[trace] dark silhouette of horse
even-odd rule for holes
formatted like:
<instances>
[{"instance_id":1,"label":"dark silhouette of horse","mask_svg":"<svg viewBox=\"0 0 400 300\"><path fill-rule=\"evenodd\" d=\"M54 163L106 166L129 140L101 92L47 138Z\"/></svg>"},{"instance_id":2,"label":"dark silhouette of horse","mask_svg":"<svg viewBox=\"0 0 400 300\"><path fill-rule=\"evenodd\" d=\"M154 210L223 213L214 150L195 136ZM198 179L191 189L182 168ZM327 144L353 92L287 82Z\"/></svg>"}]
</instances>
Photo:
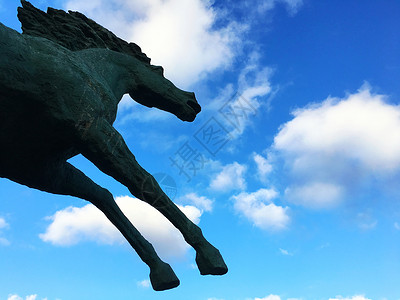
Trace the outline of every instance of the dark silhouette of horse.
<instances>
[{"instance_id":1,"label":"dark silhouette of horse","mask_svg":"<svg viewBox=\"0 0 400 300\"><path fill-rule=\"evenodd\" d=\"M23 35L0 23L0 176L30 187L51 193L76 196L91 202L115 225L150 269L150 279L154 290L164 290L179 286L179 281L171 267L160 259L152 246L127 219L115 202L111 193L95 183L66 160L80 153L100 169L127 187L134 196L150 204L162 213L182 234L184 238L196 251L196 262L201 274L221 275L227 273L227 268L218 250L203 237L201 230L186 217L161 189L155 179L140 166L120 135L112 125L115 120L119 101L126 92L136 101L148 107L155 107L172 113L184 121L193 121L201 109L193 93L180 90L164 77L162 68L150 64L150 60L137 45L123 41L95 22L76 12L66 12L49 8L46 13L35 8L28 2L22 0L22 7L18 7L18 16L22 24Z\"/></svg>"}]
</instances>

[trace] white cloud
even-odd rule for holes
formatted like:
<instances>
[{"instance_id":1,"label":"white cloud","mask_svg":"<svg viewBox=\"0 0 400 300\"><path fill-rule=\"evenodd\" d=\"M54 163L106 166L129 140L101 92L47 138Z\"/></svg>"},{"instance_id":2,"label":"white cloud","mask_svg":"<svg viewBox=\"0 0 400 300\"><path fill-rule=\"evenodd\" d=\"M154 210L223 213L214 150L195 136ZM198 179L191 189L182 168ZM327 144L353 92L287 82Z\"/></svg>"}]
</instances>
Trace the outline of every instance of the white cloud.
<instances>
[{"instance_id":1,"label":"white cloud","mask_svg":"<svg viewBox=\"0 0 400 300\"><path fill-rule=\"evenodd\" d=\"M7 299L8 300L23 300L23 298L19 297L21 296L15 295L9 295Z\"/></svg>"},{"instance_id":2,"label":"white cloud","mask_svg":"<svg viewBox=\"0 0 400 300\"><path fill-rule=\"evenodd\" d=\"M10 228L9 227L9 225L4 218L0 218L0 233L1 235L1 230L4 229ZM10 241L9 241L5 238L1 236L0 237L0 245L3 246L8 246L10 245Z\"/></svg>"},{"instance_id":3,"label":"white cloud","mask_svg":"<svg viewBox=\"0 0 400 300\"><path fill-rule=\"evenodd\" d=\"M272 294L263 298L256 298L253 300L281 300L281 297L277 295L272 295Z\"/></svg>"},{"instance_id":4,"label":"white cloud","mask_svg":"<svg viewBox=\"0 0 400 300\"><path fill-rule=\"evenodd\" d=\"M285 165L291 173L293 182L286 192L289 199L296 203L311 207L330 207L342 200L348 191L369 176L388 176L400 171L400 106L387 103L385 95L371 94L370 87L366 84L353 94L348 94L344 99L334 98L329 98L321 103L311 105L305 108L294 111L294 118L282 126L279 132L275 137L272 149L284 158Z\"/></svg>"},{"instance_id":5,"label":"white cloud","mask_svg":"<svg viewBox=\"0 0 400 300\"><path fill-rule=\"evenodd\" d=\"M0 229L8 228L9 226L9 225L5 220L4 218L0 218Z\"/></svg>"},{"instance_id":6,"label":"white cloud","mask_svg":"<svg viewBox=\"0 0 400 300\"><path fill-rule=\"evenodd\" d=\"M53 216L48 217L52 222L47 228L45 233L40 234L40 238L44 241L60 246L68 246L87 241L93 241L102 244L120 244L126 242L122 236L101 211L91 204L81 207L71 207L58 211ZM142 201L128 196L116 197L116 202L124 213L137 228L153 245L161 257L180 257L185 254L189 247L177 229L163 216L156 210ZM178 206L194 223L198 224L202 213L199 209L193 206L188 205L186 206Z\"/></svg>"},{"instance_id":7,"label":"white cloud","mask_svg":"<svg viewBox=\"0 0 400 300\"><path fill-rule=\"evenodd\" d=\"M221 172L215 175L210 184L210 189L217 191L227 192L231 190L237 189L244 190L246 187L246 182L244 177L247 167L236 162L226 165L223 167Z\"/></svg>"},{"instance_id":8,"label":"white cloud","mask_svg":"<svg viewBox=\"0 0 400 300\"><path fill-rule=\"evenodd\" d=\"M249 55L248 62L239 74L237 85L237 90L240 92L234 96L228 106L225 107L222 111L226 118L227 124L234 127L230 133L233 138L236 138L243 134L246 128L252 125L252 119L254 119L254 115L263 107L265 111L269 109L269 100L265 98L272 93L272 87L270 81L273 70L268 67L261 66L259 61L261 56L255 51ZM232 114L228 114L225 112L231 112Z\"/></svg>"},{"instance_id":9,"label":"white cloud","mask_svg":"<svg viewBox=\"0 0 400 300\"><path fill-rule=\"evenodd\" d=\"M368 230L372 229L376 227L378 223L378 221L372 221L374 222L366 223L362 223L358 224L359 227L364 230Z\"/></svg>"},{"instance_id":10,"label":"white cloud","mask_svg":"<svg viewBox=\"0 0 400 300\"><path fill-rule=\"evenodd\" d=\"M287 7L287 9L290 15L293 15L297 13L300 8L303 4L303 0L280 0L285 3Z\"/></svg>"},{"instance_id":11,"label":"white cloud","mask_svg":"<svg viewBox=\"0 0 400 300\"><path fill-rule=\"evenodd\" d=\"M266 176L273 170L273 166L272 165L267 158L264 157L259 154L255 153L253 153L253 159L257 166L257 173L259 180L263 181L264 183L266 180Z\"/></svg>"},{"instance_id":12,"label":"white cloud","mask_svg":"<svg viewBox=\"0 0 400 300\"><path fill-rule=\"evenodd\" d=\"M7 300L24 300L23 298L16 294L12 294L8 296ZM36 294L34 294L26 296L25 300L36 300L37 296Z\"/></svg>"},{"instance_id":13,"label":"white cloud","mask_svg":"<svg viewBox=\"0 0 400 300\"><path fill-rule=\"evenodd\" d=\"M293 253L291 253L287 250L285 249L279 248L279 250L282 255L289 256L293 256Z\"/></svg>"},{"instance_id":14,"label":"white cloud","mask_svg":"<svg viewBox=\"0 0 400 300\"><path fill-rule=\"evenodd\" d=\"M0 245L3 246L9 246L11 244L10 241L5 238L1 237L0 238Z\"/></svg>"},{"instance_id":15,"label":"white cloud","mask_svg":"<svg viewBox=\"0 0 400 300\"><path fill-rule=\"evenodd\" d=\"M348 297L337 296L334 298L329 298L329 300L371 300L371 299L364 297L366 296L360 295L354 295L356 296Z\"/></svg>"},{"instance_id":16,"label":"white cloud","mask_svg":"<svg viewBox=\"0 0 400 300\"><path fill-rule=\"evenodd\" d=\"M322 250L331 246L329 242L322 244L316 248L318 251Z\"/></svg>"},{"instance_id":17,"label":"white cloud","mask_svg":"<svg viewBox=\"0 0 400 300\"><path fill-rule=\"evenodd\" d=\"M248 56L248 62L239 74L238 81L238 90L242 92L242 96L249 100L253 106L257 108L259 105L258 98L266 95L270 93L272 89L271 87L270 78L273 72L273 69L260 65L260 58L261 56L258 52L254 51Z\"/></svg>"},{"instance_id":18,"label":"white cloud","mask_svg":"<svg viewBox=\"0 0 400 300\"><path fill-rule=\"evenodd\" d=\"M304 109L300 109L294 112L295 118L283 126L275 139L275 148L297 156L302 155L318 154L335 156L339 155L356 161L371 171L389 171L400 168L400 117L400 107L385 103L384 96L371 94L368 87L364 86L355 94L351 94L346 99L329 98L322 103Z\"/></svg>"},{"instance_id":19,"label":"white cloud","mask_svg":"<svg viewBox=\"0 0 400 300\"><path fill-rule=\"evenodd\" d=\"M272 201L279 195L274 189L261 189L253 193L249 193L243 192L237 195L232 196L231 198L234 202L234 207L236 211L244 216L256 226L262 229L272 231L276 231L284 229L288 226L290 219L288 212L289 208L275 205Z\"/></svg>"},{"instance_id":20,"label":"white cloud","mask_svg":"<svg viewBox=\"0 0 400 300\"><path fill-rule=\"evenodd\" d=\"M371 214L368 212L361 212L357 214L356 218L356 222L359 228L363 230L369 230L373 229L377 226L378 222L377 220L373 218Z\"/></svg>"},{"instance_id":21,"label":"white cloud","mask_svg":"<svg viewBox=\"0 0 400 300\"><path fill-rule=\"evenodd\" d=\"M400 225L397 221L396 223L395 221L394 226L396 230L400 230Z\"/></svg>"},{"instance_id":22,"label":"white cloud","mask_svg":"<svg viewBox=\"0 0 400 300\"><path fill-rule=\"evenodd\" d=\"M213 208L213 201L203 196L199 196L195 193L188 193L178 199L178 202L183 203L188 203L193 205L199 209L207 212L211 212Z\"/></svg>"},{"instance_id":23,"label":"white cloud","mask_svg":"<svg viewBox=\"0 0 400 300\"><path fill-rule=\"evenodd\" d=\"M354 295L356 296L348 297L337 296L334 298L329 298L329 300L373 300L362 295ZM251 299L258 300L279 300L283 299L278 295L274 295L272 294L263 298L253 298ZM300 300L303 298L287 298L287 300ZM212 300L216 299L217 300L216 298L211 298L207 300Z\"/></svg>"},{"instance_id":24,"label":"white cloud","mask_svg":"<svg viewBox=\"0 0 400 300\"><path fill-rule=\"evenodd\" d=\"M244 67L240 69L239 75L236 83L231 82L219 91L219 95L204 105L204 112L209 112L220 115L226 130L229 131L229 135L233 140L239 137L245 132L246 128L250 127L254 124L253 121L255 116L263 107L263 111L268 111L271 98L270 95L274 94L270 81L273 70L260 64L260 55L254 50L245 60Z\"/></svg>"},{"instance_id":25,"label":"white cloud","mask_svg":"<svg viewBox=\"0 0 400 300\"><path fill-rule=\"evenodd\" d=\"M289 14L292 15L296 14L300 8L303 4L303 0L264 0L259 2L258 8L257 8L259 13L264 13L267 11L271 10L275 7L278 2L282 3L286 5L286 8Z\"/></svg>"},{"instance_id":26,"label":"white cloud","mask_svg":"<svg viewBox=\"0 0 400 300\"><path fill-rule=\"evenodd\" d=\"M140 287L145 288L149 288L151 285L150 280L147 279L137 282L137 285Z\"/></svg>"},{"instance_id":27,"label":"white cloud","mask_svg":"<svg viewBox=\"0 0 400 300\"><path fill-rule=\"evenodd\" d=\"M330 183L318 182L307 182L309 183L299 186L291 186L285 190L285 195L288 200L294 203L314 208L330 208L336 205L341 200L344 193L342 186Z\"/></svg>"},{"instance_id":28,"label":"white cloud","mask_svg":"<svg viewBox=\"0 0 400 300\"><path fill-rule=\"evenodd\" d=\"M165 69L166 77L182 87L186 87L202 78L206 73L229 66L241 44L240 36L248 27L232 21L226 25L216 27L218 13L212 6L211 1L195 0L154 0L144 1L134 0L130 1L116 0L109 1L101 0L92 1L70 0L66 2L65 8L81 11L105 26L124 39L136 42L151 59L154 64L161 64Z\"/></svg>"}]
</instances>

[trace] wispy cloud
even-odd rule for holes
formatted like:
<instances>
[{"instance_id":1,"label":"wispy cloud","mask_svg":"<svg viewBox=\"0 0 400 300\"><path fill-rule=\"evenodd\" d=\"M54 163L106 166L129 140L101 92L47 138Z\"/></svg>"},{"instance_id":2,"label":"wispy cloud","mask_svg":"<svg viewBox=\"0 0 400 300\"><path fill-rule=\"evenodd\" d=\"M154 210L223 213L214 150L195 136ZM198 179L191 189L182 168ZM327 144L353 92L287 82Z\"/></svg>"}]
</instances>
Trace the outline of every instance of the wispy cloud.
<instances>
[{"instance_id":1,"label":"wispy cloud","mask_svg":"<svg viewBox=\"0 0 400 300\"><path fill-rule=\"evenodd\" d=\"M252 156L253 159L256 164L257 168L257 177L260 181L265 182L266 182L267 176L273 169L273 166L269 159L259 154L255 153L253 153Z\"/></svg>"},{"instance_id":2,"label":"wispy cloud","mask_svg":"<svg viewBox=\"0 0 400 300\"><path fill-rule=\"evenodd\" d=\"M281 248L279 248L279 252L283 255L288 256L293 256L293 253L292 253L285 249Z\"/></svg>"},{"instance_id":3,"label":"wispy cloud","mask_svg":"<svg viewBox=\"0 0 400 300\"><path fill-rule=\"evenodd\" d=\"M24 300L24 298L20 296L17 294L12 294L8 296L7 300ZM25 299L26 300L36 300L37 298L37 294L31 294L33 295L29 295L25 297ZM47 298L42 298L42 300L47 300Z\"/></svg>"},{"instance_id":4,"label":"wispy cloud","mask_svg":"<svg viewBox=\"0 0 400 300\"><path fill-rule=\"evenodd\" d=\"M258 0L242 1L240 2L231 0L231 6L235 6L237 9L242 10L248 11L250 18L259 21L261 15L264 22L268 22L271 20L265 20L268 13L270 13L278 6L285 6L287 12L290 16L294 16L300 9L303 6L304 2L303 0Z\"/></svg>"},{"instance_id":5,"label":"wispy cloud","mask_svg":"<svg viewBox=\"0 0 400 300\"><path fill-rule=\"evenodd\" d=\"M394 227L396 230L400 230L400 224L397 222L394 223Z\"/></svg>"},{"instance_id":6,"label":"wispy cloud","mask_svg":"<svg viewBox=\"0 0 400 300\"><path fill-rule=\"evenodd\" d=\"M125 242L124 238L104 215L101 211L97 209L94 205L90 204L81 207L69 207L58 211L52 216L47 218L52 221L44 233L39 236L44 241L59 246L67 246L74 245L81 242L92 241L101 244L120 244ZM163 257L180 257L185 254L189 247L177 229L160 213L149 205L140 200L126 196L116 198L117 203L121 209L139 231L152 243L159 254ZM186 206L178 206L195 224L199 223L202 213L198 208L188 205Z\"/></svg>"},{"instance_id":7,"label":"wispy cloud","mask_svg":"<svg viewBox=\"0 0 400 300\"><path fill-rule=\"evenodd\" d=\"M331 246L329 242L322 244L317 247L316 249L319 251L320 251L327 248Z\"/></svg>"},{"instance_id":8,"label":"wispy cloud","mask_svg":"<svg viewBox=\"0 0 400 300\"><path fill-rule=\"evenodd\" d=\"M363 230L369 230L373 229L377 226L378 222L372 215L371 213L367 212L359 212L356 217L356 222L359 228Z\"/></svg>"},{"instance_id":9,"label":"wispy cloud","mask_svg":"<svg viewBox=\"0 0 400 300\"><path fill-rule=\"evenodd\" d=\"M267 66L263 66L260 62L260 55L257 51L253 51L249 56L244 58L244 64L240 69L236 82L231 82L209 103L205 106L205 110L223 115L222 121L230 133L231 138L239 138L245 131L249 127L253 124L252 119L257 115L260 110L264 111L268 111L270 104L270 96L274 94L274 89L271 84L270 79L273 73L273 69Z\"/></svg>"},{"instance_id":10,"label":"wispy cloud","mask_svg":"<svg viewBox=\"0 0 400 300\"><path fill-rule=\"evenodd\" d=\"M0 229L8 228L9 226L9 225L5 220L5 219L0 217Z\"/></svg>"},{"instance_id":11,"label":"wispy cloud","mask_svg":"<svg viewBox=\"0 0 400 300\"><path fill-rule=\"evenodd\" d=\"M329 298L329 300L371 300L371 299L366 297L363 295L354 295L356 296L348 297L337 296L334 298Z\"/></svg>"},{"instance_id":12,"label":"wispy cloud","mask_svg":"<svg viewBox=\"0 0 400 300\"><path fill-rule=\"evenodd\" d=\"M337 296L334 298L329 298L329 300L372 300L362 295L354 295L356 296L348 297ZM284 300L278 295L271 294L263 298L248 298L248 300ZM285 298L288 300L300 300L303 298Z\"/></svg>"},{"instance_id":13,"label":"wispy cloud","mask_svg":"<svg viewBox=\"0 0 400 300\"><path fill-rule=\"evenodd\" d=\"M9 240L3 237L0 237L0 245L3 246L9 246L11 244Z\"/></svg>"},{"instance_id":14,"label":"wispy cloud","mask_svg":"<svg viewBox=\"0 0 400 300\"><path fill-rule=\"evenodd\" d=\"M294 15L297 13L303 4L303 0L281 0L281 2L285 3L289 14L293 16Z\"/></svg>"},{"instance_id":15,"label":"wispy cloud","mask_svg":"<svg viewBox=\"0 0 400 300\"><path fill-rule=\"evenodd\" d=\"M320 209L323 208L331 208L337 205L342 199L344 195L343 187L340 185L327 182L311 182L301 185L293 185L289 187L285 190L285 195L288 200L294 203L312 208Z\"/></svg>"},{"instance_id":16,"label":"wispy cloud","mask_svg":"<svg viewBox=\"0 0 400 300\"><path fill-rule=\"evenodd\" d=\"M178 199L177 200L178 203L185 203L190 204L196 207L201 210L208 212L211 212L213 208L213 201L203 196L200 196L195 193L189 193L182 196Z\"/></svg>"},{"instance_id":17,"label":"wispy cloud","mask_svg":"<svg viewBox=\"0 0 400 300\"><path fill-rule=\"evenodd\" d=\"M8 246L10 245L10 241L7 239L1 236L2 230L10 228L9 227L9 225L4 218L0 217L0 245L3 246Z\"/></svg>"},{"instance_id":18,"label":"wispy cloud","mask_svg":"<svg viewBox=\"0 0 400 300\"><path fill-rule=\"evenodd\" d=\"M138 286L142 288L149 288L151 285L150 280L146 279L145 280L139 281L137 283Z\"/></svg>"}]
</instances>

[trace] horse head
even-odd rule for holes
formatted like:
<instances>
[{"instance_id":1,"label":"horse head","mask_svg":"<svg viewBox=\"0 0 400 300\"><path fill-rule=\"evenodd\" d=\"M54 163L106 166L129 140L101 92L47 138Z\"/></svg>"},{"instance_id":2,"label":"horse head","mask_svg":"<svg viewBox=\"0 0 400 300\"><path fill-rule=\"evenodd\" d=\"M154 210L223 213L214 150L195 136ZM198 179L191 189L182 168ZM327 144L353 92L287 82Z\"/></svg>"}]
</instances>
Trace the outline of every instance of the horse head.
<instances>
[{"instance_id":1,"label":"horse head","mask_svg":"<svg viewBox=\"0 0 400 300\"><path fill-rule=\"evenodd\" d=\"M173 114L182 120L192 122L201 110L201 108L197 101L194 93L184 91L178 88L170 81L163 76L163 68L159 66L149 65L143 64L143 68L146 68L147 70L140 72L140 76L136 76L134 87L128 92L132 99L141 104L148 107L155 107Z\"/></svg>"},{"instance_id":2,"label":"horse head","mask_svg":"<svg viewBox=\"0 0 400 300\"><path fill-rule=\"evenodd\" d=\"M22 6L18 10L18 17L21 22L23 34L42 37L53 41L72 51L94 48L106 48L118 52L127 54L134 59L130 61L132 65L127 67L132 69L131 75L132 79L128 84L129 89L128 92L133 99L139 103L148 107L155 107L174 114L180 119L184 121L193 121L202 108L197 102L194 93L186 92L178 88L172 83L164 77L162 67L151 65L150 60L141 50L139 46L133 43L129 43L121 39L105 28L78 12L69 11L68 13L60 10L49 8L46 14L24 0L21 0ZM65 23L68 23L68 30L63 29Z\"/></svg>"}]
</instances>

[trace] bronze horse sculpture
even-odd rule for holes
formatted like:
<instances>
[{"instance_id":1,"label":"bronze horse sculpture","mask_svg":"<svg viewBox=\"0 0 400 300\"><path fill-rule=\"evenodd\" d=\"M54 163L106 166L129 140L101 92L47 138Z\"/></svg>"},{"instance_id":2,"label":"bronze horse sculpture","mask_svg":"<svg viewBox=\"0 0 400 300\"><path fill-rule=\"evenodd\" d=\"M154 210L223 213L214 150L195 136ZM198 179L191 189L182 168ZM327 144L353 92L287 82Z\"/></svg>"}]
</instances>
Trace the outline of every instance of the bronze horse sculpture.
<instances>
[{"instance_id":1,"label":"bronze horse sculpture","mask_svg":"<svg viewBox=\"0 0 400 300\"><path fill-rule=\"evenodd\" d=\"M196 262L201 274L223 275L228 271L220 252L204 238L200 228L191 222L161 189L154 178L140 166L120 135L112 125L116 118L118 103L127 92L136 101L145 106L158 108L172 113L184 121L193 121L201 109L193 93L180 90L164 77L162 68L150 64L150 60L137 45L125 42L92 20L77 12L67 12L50 8L46 13L37 9L27 1L21 0L22 6L18 8L18 17L22 24L23 35L0 23L0 177L40 190L56 194L75 196L87 200L100 209L118 229L150 269L150 279L154 290L165 290L179 286L179 280L170 266L159 258L153 247L136 229L117 206L111 193L95 183L82 172L67 162L68 159L80 153L104 172L127 187L134 196L150 204L162 213L182 234L184 238L196 251Z\"/></svg>"}]
</instances>

